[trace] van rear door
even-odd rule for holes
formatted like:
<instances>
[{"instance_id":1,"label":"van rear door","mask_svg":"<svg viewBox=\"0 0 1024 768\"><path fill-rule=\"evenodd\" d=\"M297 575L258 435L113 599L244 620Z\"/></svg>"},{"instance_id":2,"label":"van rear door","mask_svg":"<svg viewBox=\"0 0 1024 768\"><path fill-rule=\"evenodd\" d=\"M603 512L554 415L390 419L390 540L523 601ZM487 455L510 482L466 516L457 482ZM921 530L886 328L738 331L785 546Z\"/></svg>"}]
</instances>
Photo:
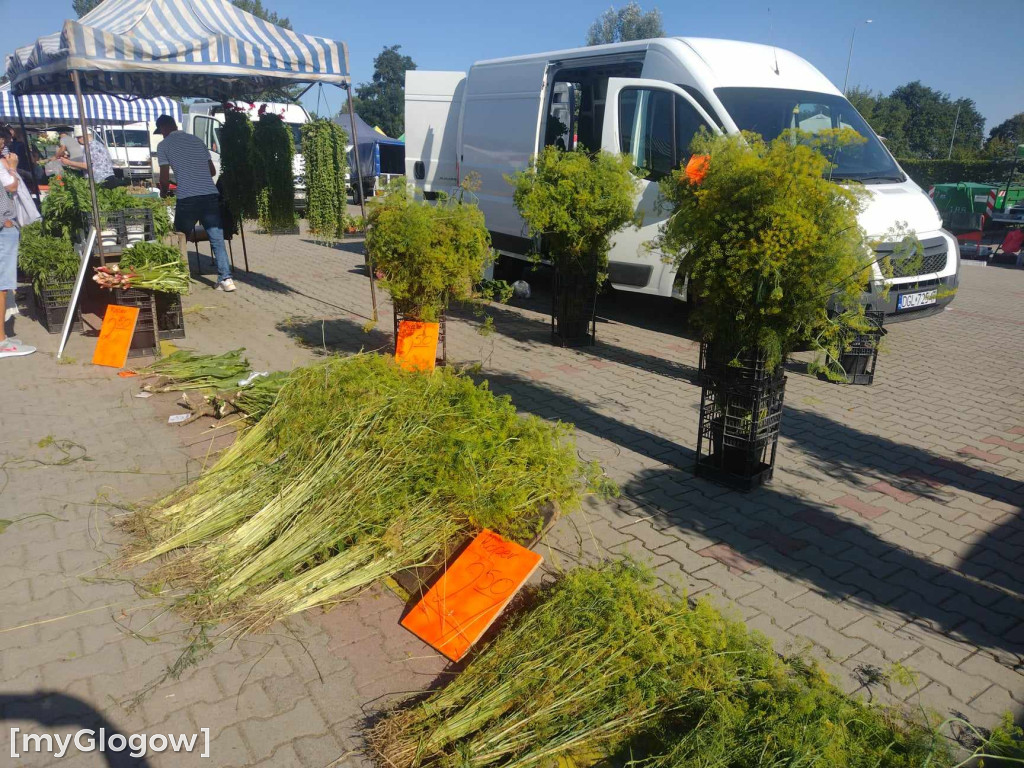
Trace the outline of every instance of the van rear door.
<instances>
[{"instance_id":1,"label":"van rear door","mask_svg":"<svg viewBox=\"0 0 1024 768\"><path fill-rule=\"evenodd\" d=\"M459 184L457 151L458 133L466 75L461 72L411 70L406 72L405 99L405 172L407 180L422 192L449 191Z\"/></svg>"},{"instance_id":2,"label":"van rear door","mask_svg":"<svg viewBox=\"0 0 1024 768\"><path fill-rule=\"evenodd\" d=\"M659 206L660 193L658 181L687 162L690 156L689 146L702 126L714 133L722 133L705 110L683 89L665 81L634 78L609 78L608 83L602 134L602 150L630 155L636 168L643 172L637 204L643 223L639 229L627 229L616 234L614 248L609 257L609 280L617 287L627 290L671 296L676 276L676 268L648 245L669 213Z\"/></svg>"}]
</instances>

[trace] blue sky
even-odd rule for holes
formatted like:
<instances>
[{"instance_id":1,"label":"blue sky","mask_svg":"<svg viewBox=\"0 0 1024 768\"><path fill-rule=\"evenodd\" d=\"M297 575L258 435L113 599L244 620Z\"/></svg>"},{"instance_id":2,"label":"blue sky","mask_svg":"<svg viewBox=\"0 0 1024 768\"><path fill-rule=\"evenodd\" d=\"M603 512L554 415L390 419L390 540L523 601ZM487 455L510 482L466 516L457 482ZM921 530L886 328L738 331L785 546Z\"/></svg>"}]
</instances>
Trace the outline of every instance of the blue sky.
<instances>
[{"instance_id":1,"label":"blue sky","mask_svg":"<svg viewBox=\"0 0 1024 768\"><path fill-rule=\"evenodd\" d=\"M1024 45L1024 0L1001 0L980 6L958 0L741 0L665 0L659 4L645 0L643 7L661 7L667 34L718 37L777 44L805 57L841 88L853 25L871 17L873 24L858 28L849 83L887 92L895 86L916 79L957 97L972 97L987 120L986 131L1014 113L1024 111L1024 78L1019 74ZM266 6L291 19L295 30L347 41L355 82L367 80L372 73L372 60L384 45L397 44L422 68L465 70L475 60L582 45L589 23L610 4L607 0L430 0L392 0L378 3L313 0L263 0ZM70 0L0 0L0 52L5 54L37 36L57 30L63 19L73 16ZM337 89L323 89L333 111L341 102ZM306 105L315 109L315 98L310 97ZM769 5L774 32L769 32Z\"/></svg>"}]
</instances>

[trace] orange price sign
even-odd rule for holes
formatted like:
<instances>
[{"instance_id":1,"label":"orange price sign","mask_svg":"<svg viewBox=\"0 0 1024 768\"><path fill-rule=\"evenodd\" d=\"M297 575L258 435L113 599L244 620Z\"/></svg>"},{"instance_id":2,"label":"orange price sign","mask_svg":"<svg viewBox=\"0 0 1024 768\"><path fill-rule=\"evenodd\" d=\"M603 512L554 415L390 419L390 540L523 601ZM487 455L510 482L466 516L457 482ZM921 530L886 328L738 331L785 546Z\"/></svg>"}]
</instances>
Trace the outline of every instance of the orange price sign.
<instances>
[{"instance_id":1,"label":"orange price sign","mask_svg":"<svg viewBox=\"0 0 1024 768\"><path fill-rule=\"evenodd\" d=\"M115 305L108 305L102 324L99 337L92 361L93 364L118 368L124 367L134 332L139 313L139 308Z\"/></svg>"},{"instance_id":2,"label":"orange price sign","mask_svg":"<svg viewBox=\"0 0 1024 768\"><path fill-rule=\"evenodd\" d=\"M483 530L469 545L401 622L403 626L453 661L458 661L480 638L543 560L541 556L488 530Z\"/></svg>"},{"instance_id":3,"label":"orange price sign","mask_svg":"<svg viewBox=\"0 0 1024 768\"><path fill-rule=\"evenodd\" d=\"M434 370L439 336L439 324L419 321L402 320L399 326L395 357L397 363L405 370L420 370L429 372Z\"/></svg>"}]
</instances>

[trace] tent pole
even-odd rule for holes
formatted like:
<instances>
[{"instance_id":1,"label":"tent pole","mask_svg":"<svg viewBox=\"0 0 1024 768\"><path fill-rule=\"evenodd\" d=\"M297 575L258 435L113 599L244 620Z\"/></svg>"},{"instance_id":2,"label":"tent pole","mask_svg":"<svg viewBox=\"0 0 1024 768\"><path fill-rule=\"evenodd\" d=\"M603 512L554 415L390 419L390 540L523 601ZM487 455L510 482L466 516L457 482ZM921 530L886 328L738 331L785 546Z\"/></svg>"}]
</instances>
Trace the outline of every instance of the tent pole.
<instances>
[{"instance_id":1,"label":"tent pole","mask_svg":"<svg viewBox=\"0 0 1024 768\"><path fill-rule=\"evenodd\" d=\"M74 87L79 113L80 124L83 135L83 145L89 182L94 225L97 235L95 245L102 265L105 261L102 239L99 235L101 231L101 225L95 179L90 150L90 138L86 120L85 106L81 88L79 73L76 69L70 73Z\"/></svg>"},{"instance_id":2,"label":"tent pole","mask_svg":"<svg viewBox=\"0 0 1024 768\"><path fill-rule=\"evenodd\" d=\"M244 233L244 218L240 216L238 219L239 232L241 237L243 249L243 254L246 272L249 273L249 268L246 244Z\"/></svg>"},{"instance_id":3,"label":"tent pole","mask_svg":"<svg viewBox=\"0 0 1024 768\"><path fill-rule=\"evenodd\" d=\"M350 83L345 87L348 92L348 104L351 126L353 134L352 138L354 151L353 155L355 159L359 197L361 213L365 227L366 216L363 181L361 170L361 161L358 142L358 131L355 120L353 98ZM378 315L375 287L375 269L368 249L366 249L364 239L364 259L369 275L370 281L373 321L377 323Z\"/></svg>"},{"instance_id":4,"label":"tent pole","mask_svg":"<svg viewBox=\"0 0 1024 768\"><path fill-rule=\"evenodd\" d=\"M29 186L32 191L32 195L37 206L41 213L41 201L40 192L34 174L35 164L32 158L31 145L27 132L22 110L20 104L20 98L17 94L12 92L18 117L20 128L28 156L27 158L29 166L33 169L29 179Z\"/></svg>"}]
</instances>

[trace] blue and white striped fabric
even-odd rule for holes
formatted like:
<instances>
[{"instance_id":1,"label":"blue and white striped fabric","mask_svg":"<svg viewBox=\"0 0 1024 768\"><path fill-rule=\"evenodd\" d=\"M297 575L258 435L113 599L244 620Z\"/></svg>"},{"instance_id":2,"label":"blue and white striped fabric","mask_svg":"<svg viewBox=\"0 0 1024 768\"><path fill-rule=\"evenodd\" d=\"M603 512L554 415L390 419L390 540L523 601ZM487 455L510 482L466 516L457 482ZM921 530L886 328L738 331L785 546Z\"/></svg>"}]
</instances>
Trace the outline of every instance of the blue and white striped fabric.
<instances>
[{"instance_id":1,"label":"blue and white striped fabric","mask_svg":"<svg viewBox=\"0 0 1024 768\"><path fill-rule=\"evenodd\" d=\"M181 123L181 108L179 103L169 98L131 99L99 94L86 94L83 98L87 121L94 124L126 123L155 121L162 114L172 115L177 122ZM68 94L29 94L18 97L20 104L16 105L14 96L9 89L0 87L0 122L17 123L19 105L25 122L51 122L64 121L75 124L80 119L76 97Z\"/></svg>"},{"instance_id":2,"label":"blue and white striped fabric","mask_svg":"<svg viewBox=\"0 0 1024 768\"><path fill-rule=\"evenodd\" d=\"M66 20L61 32L38 39L33 45L18 49L7 61L7 73L17 92L69 93L73 88L67 72L79 70L83 89L90 92L174 96L204 96L219 100L255 94L273 87L299 83L323 82L346 86L349 82L346 44L286 30L238 9L228 0L106 0L79 20Z\"/></svg>"}]
</instances>

